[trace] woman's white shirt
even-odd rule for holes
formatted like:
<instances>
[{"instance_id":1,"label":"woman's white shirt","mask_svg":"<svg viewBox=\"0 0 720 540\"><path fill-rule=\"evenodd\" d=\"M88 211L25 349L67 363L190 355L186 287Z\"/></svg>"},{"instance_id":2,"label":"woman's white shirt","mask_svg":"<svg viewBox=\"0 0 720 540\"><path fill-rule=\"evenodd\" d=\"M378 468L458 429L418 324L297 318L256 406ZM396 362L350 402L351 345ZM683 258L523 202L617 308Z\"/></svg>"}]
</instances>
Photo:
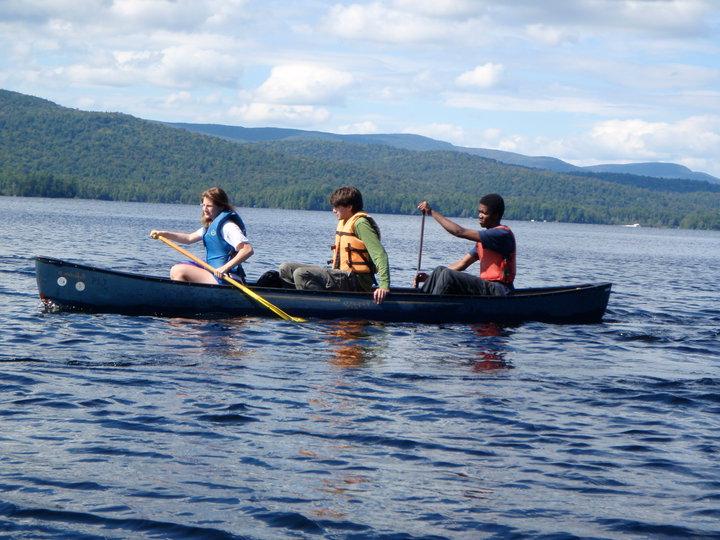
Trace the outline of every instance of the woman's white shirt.
<instances>
[{"instance_id":1,"label":"woman's white shirt","mask_svg":"<svg viewBox=\"0 0 720 540\"><path fill-rule=\"evenodd\" d=\"M235 222L228 221L222 226L221 233L223 239L235 249L240 243L249 243L248 239L242 232L239 226ZM202 238L205 233L205 228L202 227L193 233Z\"/></svg>"}]
</instances>

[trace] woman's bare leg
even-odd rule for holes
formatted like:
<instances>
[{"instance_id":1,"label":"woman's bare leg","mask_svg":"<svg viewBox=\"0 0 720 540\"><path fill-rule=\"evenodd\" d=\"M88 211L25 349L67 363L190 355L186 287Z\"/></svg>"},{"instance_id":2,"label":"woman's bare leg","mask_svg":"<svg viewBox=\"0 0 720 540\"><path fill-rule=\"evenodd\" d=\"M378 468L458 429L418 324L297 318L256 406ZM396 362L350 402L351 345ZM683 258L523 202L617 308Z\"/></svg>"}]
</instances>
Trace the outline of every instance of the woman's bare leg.
<instances>
[{"instance_id":1,"label":"woman's bare leg","mask_svg":"<svg viewBox=\"0 0 720 540\"><path fill-rule=\"evenodd\" d=\"M173 266L170 272L170 278L177 281L212 284L218 284L213 274L206 270L191 264L181 263Z\"/></svg>"}]
</instances>

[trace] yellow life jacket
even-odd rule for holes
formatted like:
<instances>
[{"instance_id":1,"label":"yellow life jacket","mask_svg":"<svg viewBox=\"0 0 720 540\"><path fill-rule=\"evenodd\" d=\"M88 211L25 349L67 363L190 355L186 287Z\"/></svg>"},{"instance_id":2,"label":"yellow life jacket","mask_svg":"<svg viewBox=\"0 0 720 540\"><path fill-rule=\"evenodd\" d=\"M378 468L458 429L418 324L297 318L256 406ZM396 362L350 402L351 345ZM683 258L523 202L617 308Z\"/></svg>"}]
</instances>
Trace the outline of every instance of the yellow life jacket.
<instances>
[{"instance_id":1,"label":"yellow life jacket","mask_svg":"<svg viewBox=\"0 0 720 540\"><path fill-rule=\"evenodd\" d=\"M335 243L332 247L333 251L332 267L347 272L352 272L362 274L373 274L377 271L372 261L365 245L356 235L355 226L357 220L364 217L368 220L379 236L379 231L373 219L369 217L367 213L361 212L357 212L347 220L338 222L335 237Z\"/></svg>"}]
</instances>

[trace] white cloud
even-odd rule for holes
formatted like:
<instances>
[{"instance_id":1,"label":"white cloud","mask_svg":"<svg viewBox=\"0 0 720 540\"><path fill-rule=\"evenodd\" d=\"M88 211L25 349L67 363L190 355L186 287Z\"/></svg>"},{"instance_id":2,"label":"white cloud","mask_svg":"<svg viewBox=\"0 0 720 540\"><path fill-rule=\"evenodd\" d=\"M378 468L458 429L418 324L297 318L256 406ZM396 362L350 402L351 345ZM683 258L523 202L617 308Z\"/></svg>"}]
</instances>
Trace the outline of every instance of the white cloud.
<instances>
[{"instance_id":1,"label":"white cloud","mask_svg":"<svg viewBox=\"0 0 720 540\"><path fill-rule=\"evenodd\" d=\"M281 125L312 126L327 121L331 115L325 108L306 105L287 105L256 102L233 107L229 111L229 116L251 124L273 123Z\"/></svg>"},{"instance_id":2,"label":"white cloud","mask_svg":"<svg viewBox=\"0 0 720 540\"><path fill-rule=\"evenodd\" d=\"M647 66L637 65L631 65L627 67L628 77L623 79L628 85L641 88L662 89L694 88L700 86L716 87L720 86L720 69L695 65L671 63Z\"/></svg>"},{"instance_id":3,"label":"white cloud","mask_svg":"<svg viewBox=\"0 0 720 540\"><path fill-rule=\"evenodd\" d=\"M63 81L74 85L120 86L143 85L149 83L163 87L188 88L200 85L236 86L242 74L242 67L236 57L214 50L195 48L191 46L177 46L158 51L132 51L128 50L100 53L89 59L89 63L85 64L78 63L44 70L41 76L50 81Z\"/></svg>"},{"instance_id":4,"label":"white cloud","mask_svg":"<svg viewBox=\"0 0 720 540\"><path fill-rule=\"evenodd\" d=\"M212 93L201 96L200 101L202 103L205 105L215 106L220 104L222 101L222 96L217 92L212 92Z\"/></svg>"},{"instance_id":5,"label":"white cloud","mask_svg":"<svg viewBox=\"0 0 720 540\"><path fill-rule=\"evenodd\" d=\"M691 157L683 157L676 160L676 162L687 167L693 171L704 172L712 175L720 179L720 168L716 159L699 158Z\"/></svg>"},{"instance_id":6,"label":"white cloud","mask_svg":"<svg viewBox=\"0 0 720 540\"><path fill-rule=\"evenodd\" d=\"M388 7L379 1L364 5L352 4L347 6L341 5L336 5L332 7L325 20L324 28L330 33L343 38L374 41L386 43L412 43L426 41L435 41L449 39L453 34L453 25L444 20L413 12Z\"/></svg>"},{"instance_id":7,"label":"white cloud","mask_svg":"<svg viewBox=\"0 0 720 540\"><path fill-rule=\"evenodd\" d=\"M205 28L221 29L225 28L237 30L232 26L247 22L248 12L246 0L113 0L106 13L110 21L126 27L160 29L165 29L173 31L195 31Z\"/></svg>"},{"instance_id":8,"label":"white cloud","mask_svg":"<svg viewBox=\"0 0 720 540\"><path fill-rule=\"evenodd\" d=\"M120 65L143 65L153 60L154 55L152 51L142 50L144 51L135 51L130 50L126 51L114 51L113 54L116 62Z\"/></svg>"},{"instance_id":9,"label":"white cloud","mask_svg":"<svg viewBox=\"0 0 720 540\"><path fill-rule=\"evenodd\" d=\"M497 149L504 151L511 152L520 152L521 148L526 145L526 137L519 135L510 135L502 138L498 141L497 145Z\"/></svg>"},{"instance_id":10,"label":"white cloud","mask_svg":"<svg viewBox=\"0 0 720 540\"><path fill-rule=\"evenodd\" d=\"M185 91L176 92L169 95L165 98L163 102L164 106L169 107L176 107L181 105L185 105L192 102L192 96L189 92Z\"/></svg>"},{"instance_id":11,"label":"white cloud","mask_svg":"<svg viewBox=\"0 0 720 540\"><path fill-rule=\"evenodd\" d=\"M502 136L502 130L498 128L487 128L481 131L481 141L482 141L479 145L483 147L488 146L494 147L501 138Z\"/></svg>"},{"instance_id":12,"label":"white cloud","mask_svg":"<svg viewBox=\"0 0 720 540\"><path fill-rule=\"evenodd\" d=\"M208 27L229 27L233 25L247 22L248 18L247 0L215 0L212 4L211 14L207 20Z\"/></svg>"},{"instance_id":13,"label":"white cloud","mask_svg":"<svg viewBox=\"0 0 720 540\"><path fill-rule=\"evenodd\" d=\"M649 122L637 119L627 120L610 120L597 123L590 132L589 137L592 144L602 153L625 159L661 159L665 156L677 156L700 157L711 155L720 155L720 116L696 116L672 123L666 122Z\"/></svg>"},{"instance_id":14,"label":"white cloud","mask_svg":"<svg viewBox=\"0 0 720 540\"><path fill-rule=\"evenodd\" d=\"M354 81L352 74L321 65L305 63L297 63L277 66L273 68L269 77L257 90L257 101L272 103L299 104L319 104L337 101L341 96L341 92Z\"/></svg>"},{"instance_id":15,"label":"white cloud","mask_svg":"<svg viewBox=\"0 0 720 540\"><path fill-rule=\"evenodd\" d=\"M162 57L158 65L150 68L148 75L161 85L170 86L190 87L197 83L204 84L214 84L222 86L233 86L237 84L242 73L242 65L236 56L217 50L197 48L192 46L181 45L167 48L162 51Z\"/></svg>"},{"instance_id":16,"label":"white cloud","mask_svg":"<svg viewBox=\"0 0 720 540\"><path fill-rule=\"evenodd\" d=\"M76 64L50 70L43 73L43 78L58 81L62 81L68 84L81 85L127 87L137 82L138 78L137 71L130 69L123 69L116 66L92 66Z\"/></svg>"},{"instance_id":17,"label":"white cloud","mask_svg":"<svg viewBox=\"0 0 720 540\"><path fill-rule=\"evenodd\" d=\"M584 132L559 138L537 137L505 133L499 129L487 129L472 141L472 146L484 147L516 152L527 155L543 155L556 157L578 165L589 165L603 163L628 163L654 161L679 163L700 171L720 176L720 162L711 158L720 154L720 115L707 115L691 117L673 122L650 122L639 119L599 121Z\"/></svg>"},{"instance_id":18,"label":"white cloud","mask_svg":"<svg viewBox=\"0 0 720 540\"><path fill-rule=\"evenodd\" d=\"M161 30L185 32L189 33L204 30L227 30L235 33L239 24L247 23L250 13L247 7L247 0L81 0L1 0L0 5L0 20L29 26L72 27L80 40L96 34L110 39L145 34Z\"/></svg>"},{"instance_id":19,"label":"white cloud","mask_svg":"<svg viewBox=\"0 0 720 540\"><path fill-rule=\"evenodd\" d=\"M705 32L712 20L709 16L715 7L713 0L598 0L567 2L567 0L547 0L540 2L533 0L518 0L513 2L497 3L485 12L498 24L508 27L518 26L523 27L552 28L559 32L564 33L591 35L606 34L608 30L658 36L665 38L679 38L696 35Z\"/></svg>"},{"instance_id":20,"label":"white cloud","mask_svg":"<svg viewBox=\"0 0 720 540\"><path fill-rule=\"evenodd\" d=\"M621 157L625 160L630 155L640 158L653 158L657 157L657 152L648 145L649 139L653 138L658 132L667 130L668 124L653 124L640 120L612 120L597 123L589 135L600 152Z\"/></svg>"},{"instance_id":21,"label":"white cloud","mask_svg":"<svg viewBox=\"0 0 720 540\"><path fill-rule=\"evenodd\" d=\"M705 17L711 8L711 2L700 0L674 0L659 2L642 2L635 0L625 0L618 7L617 11L610 20L629 28L662 33L669 33L680 36L690 35L701 30L706 21Z\"/></svg>"},{"instance_id":22,"label":"white cloud","mask_svg":"<svg viewBox=\"0 0 720 540\"><path fill-rule=\"evenodd\" d=\"M373 134L379 132L378 126L372 121L362 121L352 124L342 125L337 128L337 133L348 134Z\"/></svg>"},{"instance_id":23,"label":"white cloud","mask_svg":"<svg viewBox=\"0 0 720 540\"><path fill-rule=\"evenodd\" d=\"M532 40L546 45L555 46L567 41L577 41L576 37L565 30L558 27L541 24L529 24L525 26L525 32Z\"/></svg>"},{"instance_id":24,"label":"white cloud","mask_svg":"<svg viewBox=\"0 0 720 540\"><path fill-rule=\"evenodd\" d=\"M486 63L476 67L472 70L463 73L456 78L456 84L465 87L471 86L485 89L495 86L501 79L504 68L502 64Z\"/></svg>"},{"instance_id":25,"label":"white cloud","mask_svg":"<svg viewBox=\"0 0 720 540\"><path fill-rule=\"evenodd\" d=\"M85 0L81 3L74 0L3 0L0 4L0 20L35 22L43 22L53 18L80 19L93 19L96 14L105 10L107 3L103 0Z\"/></svg>"},{"instance_id":26,"label":"white cloud","mask_svg":"<svg viewBox=\"0 0 720 540\"><path fill-rule=\"evenodd\" d=\"M330 33L347 39L405 44L427 42L475 42L479 39L501 42L522 32L530 39L541 44L554 46L566 41L587 40L613 32L622 35L631 35L674 40L703 35L711 36L713 0L597 0L570 2L566 0L519 0L511 2L498 2L462 0L377 0L369 3L336 4L328 11L323 26Z\"/></svg>"},{"instance_id":27,"label":"white cloud","mask_svg":"<svg viewBox=\"0 0 720 540\"><path fill-rule=\"evenodd\" d=\"M716 88L720 86L720 69L714 66L698 64L666 61L667 54L663 53L657 61L649 62L639 59L635 61L605 59L584 52L571 57L566 56L558 61L557 65L570 73L575 73L584 77L589 81L604 81L611 84L616 88L627 88L638 89L644 92L658 94L658 90L665 91L672 88L676 90L701 87Z\"/></svg>"},{"instance_id":28,"label":"white cloud","mask_svg":"<svg viewBox=\"0 0 720 540\"><path fill-rule=\"evenodd\" d=\"M505 134L500 128L488 128L481 131L479 136L474 137L471 146L474 147L494 149L512 152L524 153L526 148L530 153L532 147L529 143L527 136L516 134Z\"/></svg>"},{"instance_id":29,"label":"white cloud","mask_svg":"<svg viewBox=\"0 0 720 540\"><path fill-rule=\"evenodd\" d=\"M448 93L445 97L445 104L452 107L492 111L546 112L583 113L597 115L624 115L637 114L640 106L634 106L627 104L615 104L611 102L597 99L571 96L541 97L520 97L498 94L484 94Z\"/></svg>"},{"instance_id":30,"label":"white cloud","mask_svg":"<svg viewBox=\"0 0 720 540\"><path fill-rule=\"evenodd\" d=\"M183 29L187 30L195 28L209 17L208 7L205 2L200 2L193 0L155 0L151 1L143 0L114 0L108 11L108 16L118 19L123 22L142 27L176 29Z\"/></svg>"},{"instance_id":31,"label":"white cloud","mask_svg":"<svg viewBox=\"0 0 720 540\"><path fill-rule=\"evenodd\" d=\"M720 114L720 91L708 90L695 90L681 93L674 97L674 109L685 108L685 107L697 110L703 110L709 113L713 113Z\"/></svg>"},{"instance_id":32,"label":"white cloud","mask_svg":"<svg viewBox=\"0 0 720 540\"><path fill-rule=\"evenodd\" d=\"M469 16L477 15L484 10L482 3L472 0L393 0L392 4L398 9L430 16L439 17L459 17L463 18Z\"/></svg>"},{"instance_id":33,"label":"white cloud","mask_svg":"<svg viewBox=\"0 0 720 540\"><path fill-rule=\"evenodd\" d=\"M463 145L465 140L465 132L462 127L454 124L446 123L432 123L420 125L411 125L402 130L405 133L417 134L436 139L449 142L456 145Z\"/></svg>"}]
</instances>

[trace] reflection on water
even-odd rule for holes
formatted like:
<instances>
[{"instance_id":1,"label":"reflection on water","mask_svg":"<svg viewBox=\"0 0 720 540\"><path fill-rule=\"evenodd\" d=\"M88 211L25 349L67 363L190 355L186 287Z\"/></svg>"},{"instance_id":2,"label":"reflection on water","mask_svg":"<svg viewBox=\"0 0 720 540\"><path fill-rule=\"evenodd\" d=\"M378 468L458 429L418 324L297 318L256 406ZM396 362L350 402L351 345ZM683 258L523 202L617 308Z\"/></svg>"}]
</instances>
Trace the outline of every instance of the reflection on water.
<instances>
[{"instance_id":1,"label":"reflection on water","mask_svg":"<svg viewBox=\"0 0 720 540\"><path fill-rule=\"evenodd\" d=\"M349 508L371 488L376 470L367 459L367 450L362 435L367 418L376 417L373 412L375 395L367 387L363 390L358 384L366 375L357 369L372 363L373 359L382 358L386 350L388 335L383 325L360 320L323 322L316 325L327 353L327 363L340 370L334 371L335 376L327 379L324 384L314 386L309 394L308 403L313 412L308 418L308 432L321 436L312 449L304 447L298 452L304 458L314 463L314 468L325 471L324 477L312 483L318 501L323 501L322 505L311 510L313 517L338 520L347 519ZM348 434L358 434L357 440L354 435L343 440Z\"/></svg>"},{"instance_id":2,"label":"reflection on water","mask_svg":"<svg viewBox=\"0 0 720 540\"><path fill-rule=\"evenodd\" d=\"M507 327L502 327L494 323L488 323L484 324L470 325L471 330L477 337L482 338L479 342L481 346L476 349L475 353L475 357L472 363L472 370L475 372L491 372L501 370L512 369L513 367L507 358L506 344L507 340L511 333Z\"/></svg>"},{"instance_id":3,"label":"reflection on water","mask_svg":"<svg viewBox=\"0 0 720 540\"><path fill-rule=\"evenodd\" d=\"M503 353L493 353L487 352L482 354L480 359L474 362L472 367L473 371L478 372L490 371L508 369L512 369L512 366L506 361Z\"/></svg>"},{"instance_id":4,"label":"reflection on water","mask_svg":"<svg viewBox=\"0 0 720 540\"><path fill-rule=\"evenodd\" d=\"M365 321L334 321L327 326L326 338L331 354L330 363L335 366L344 368L359 367L377 355L378 343L370 340L368 329L369 323Z\"/></svg>"},{"instance_id":5,"label":"reflection on water","mask_svg":"<svg viewBox=\"0 0 720 540\"><path fill-rule=\"evenodd\" d=\"M252 322L252 319L238 318L213 321L200 321L192 319L175 318L166 320L166 331L163 336L158 336L158 340L173 344L174 348L182 348L183 354L193 349L199 354L214 356L221 355L228 358L240 360L247 355L247 351L243 348L244 342L242 337Z\"/></svg>"}]
</instances>

